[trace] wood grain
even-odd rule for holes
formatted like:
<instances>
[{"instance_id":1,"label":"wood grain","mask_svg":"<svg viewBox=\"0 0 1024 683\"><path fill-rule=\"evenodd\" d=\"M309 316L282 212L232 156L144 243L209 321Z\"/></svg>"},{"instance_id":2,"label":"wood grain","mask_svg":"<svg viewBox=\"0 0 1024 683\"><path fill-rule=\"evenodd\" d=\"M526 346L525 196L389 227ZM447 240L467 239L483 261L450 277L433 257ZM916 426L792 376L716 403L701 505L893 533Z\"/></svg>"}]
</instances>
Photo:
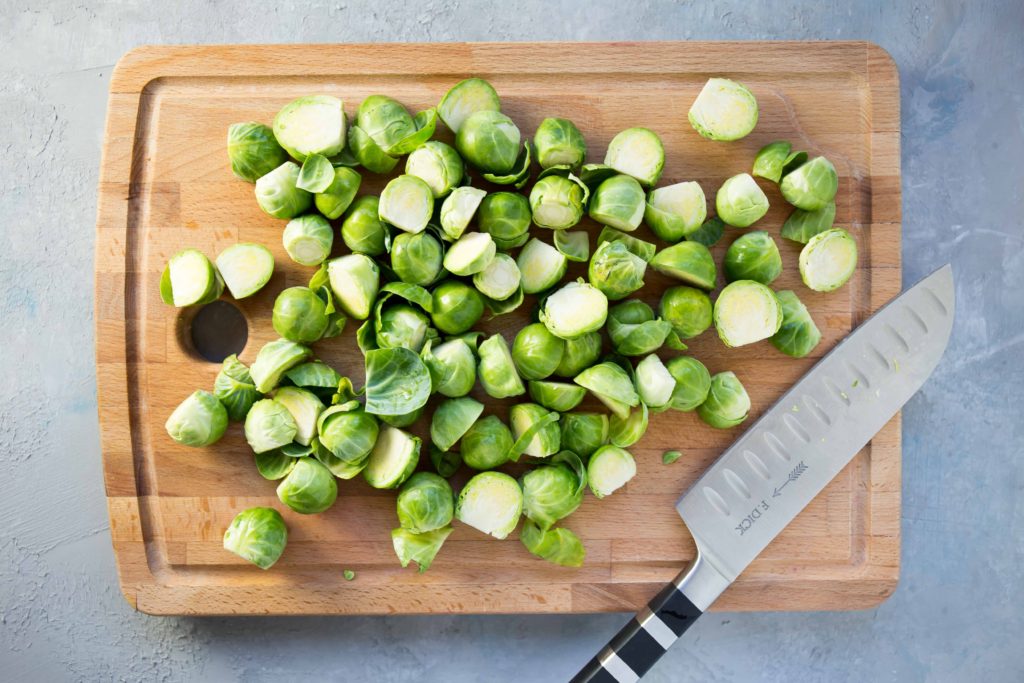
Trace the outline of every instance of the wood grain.
<instances>
[{"instance_id":1,"label":"wood grain","mask_svg":"<svg viewBox=\"0 0 1024 683\"><path fill-rule=\"evenodd\" d=\"M661 413L635 451L640 473L625 489L602 501L590 497L568 523L584 540L589 554L583 569L559 568L533 558L514 539L500 543L459 524L428 574L399 568L387 534L396 523L393 496L356 481L341 483L338 504L324 515L305 517L283 509L292 537L280 565L264 573L220 549L220 536L235 513L254 504L280 506L272 483L259 478L237 424L216 447L199 450L177 446L162 427L174 405L196 388L209 388L219 367L198 358L187 343L188 312L164 306L156 285L166 258L186 245L212 256L235 241L258 241L273 250L279 270L261 294L238 303L250 324L244 362L274 336L268 317L272 301L281 288L306 281L312 272L289 261L280 242L282 223L259 212L251 185L232 177L223 143L228 124L249 119L269 122L281 106L298 95L323 92L343 97L350 118L363 97L377 91L392 94L414 110L430 107L458 79L476 74L494 82L505 109L528 135L546 115L573 118L587 137L590 160L600 161L610 137L627 126L647 125L662 135L668 156L662 184L699 179L710 199L723 179L748 168L760 146L778 138L833 160L841 177L836 220L857 238L863 258L854 279L837 293L817 294L799 284L796 245L779 239L786 269L775 287L796 289L824 333L816 358L900 290L899 76L890 57L878 47L864 42L812 43L746 43L486 44L142 47L121 58L112 79L98 200L96 263L96 356L106 491L122 591L134 608L156 614L472 613L630 611L644 603L692 557L695 547L672 507L679 494L740 432L711 430L690 414ZM853 609L875 605L894 590L899 571L900 431L898 415L735 583L714 607L731 610ZM740 142L725 144L702 140L686 123L686 111L705 79L716 74L742 79L757 95L762 114L756 131ZM732 369L745 381L759 414L816 360L787 360L766 344L726 350L710 331L692 344L692 352L714 371ZM350 326L343 337L316 345L317 355L358 381L363 369ZM758 225L776 234L789 212L774 185L763 183L773 208ZM487 325L511 339L532 306ZM654 304L666 281L651 275L641 297ZM687 456L669 468L660 464L666 448L682 448ZM386 179L365 174L361 193L378 193ZM732 230L715 249L718 258L738 232ZM509 402L491 402L487 410L504 415ZM343 580L345 568L358 571L357 581Z\"/></svg>"}]
</instances>

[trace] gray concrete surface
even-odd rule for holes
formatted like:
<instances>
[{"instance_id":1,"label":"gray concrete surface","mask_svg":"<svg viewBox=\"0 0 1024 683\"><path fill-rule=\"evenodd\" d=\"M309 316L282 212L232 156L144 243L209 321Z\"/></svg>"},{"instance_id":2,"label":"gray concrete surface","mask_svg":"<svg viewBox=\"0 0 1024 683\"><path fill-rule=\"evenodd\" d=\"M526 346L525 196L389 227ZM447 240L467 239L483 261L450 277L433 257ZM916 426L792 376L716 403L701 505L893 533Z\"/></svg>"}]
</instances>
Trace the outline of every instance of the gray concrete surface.
<instances>
[{"instance_id":1,"label":"gray concrete surface","mask_svg":"<svg viewBox=\"0 0 1024 683\"><path fill-rule=\"evenodd\" d=\"M1022 676L1024 522L1022 449L1024 352L1024 5L1019 0L867 3L725 0L679 3L653 1L476 3L469 0L274 2L261 9L243 0L97 3L3 0L0 17L0 332L0 681L179 680L554 681L564 679L623 623L624 616L221 619L151 618L128 609L117 588L102 488L92 352L92 260L97 170L110 68L124 51L142 43L411 41L555 39L871 39L892 52L903 76L904 280L910 283L947 260L955 264L959 304L956 331L945 364L904 412L903 579L894 597L874 611L850 613L782 614L716 614L704 619L649 675L650 681L1011 681Z\"/></svg>"}]
</instances>

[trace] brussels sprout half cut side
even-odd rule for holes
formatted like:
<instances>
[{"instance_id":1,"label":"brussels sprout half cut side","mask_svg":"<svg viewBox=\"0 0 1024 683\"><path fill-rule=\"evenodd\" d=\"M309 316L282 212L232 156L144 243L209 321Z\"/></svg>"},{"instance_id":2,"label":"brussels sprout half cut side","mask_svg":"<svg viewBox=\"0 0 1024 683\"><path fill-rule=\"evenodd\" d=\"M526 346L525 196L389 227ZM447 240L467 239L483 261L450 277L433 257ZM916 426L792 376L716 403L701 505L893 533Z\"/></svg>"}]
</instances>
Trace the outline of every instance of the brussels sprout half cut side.
<instances>
[{"instance_id":1,"label":"brussels sprout half cut side","mask_svg":"<svg viewBox=\"0 0 1024 683\"><path fill-rule=\"evenodd\" d=\"M456 276L469 276L483 271L494 259L497 249L491 235L485 232L472 232L464 234L450 246L444 258L444 268Z\"/></svg>"},{"instance_id":2,"label":"brussels sprout half cut side","mask_svg":"<svg viewBox=\"0 0 1024 683\"><path fill-rule=\"evenodd\" d=\"M223 539L224 549L235 554L263 570L269 569L277 562L286 547L288 532L283 518L277 510L267 507L254 507L243 511L236 515L225 532Z\"/></svg>"},{"instance_id":3,"label":"brussels sprout half cut side","mask_svg":"<svg viewBox=\"0 0 1024 683\"><path fill-rule=\"evenodd\" d=\"M419 462L421 443L421 439L399 429L390 426L381 430L362 475L369 485L378 489L390 489L397 488L410 477Z\"/></svg>"},{"instance_id":4,"label":"brussels sprout half cut side","mask_svg":"<svg viewBox=\"0 0 1024 683\"><path fill-rule=\"evenodd\" d=\"M512 406L510 410L510 423L515 443L510 456L512 460L516 460L523 454L538 458L545 458L560 451L560 430L558 424L558 415L534 403L523 403Z\"/></svg>"},{"instance_id":5,"label":"brussels sprout half cut side","mask_svg":"<svg viewBox=\"0 0 1024 683\"><path fill-rule=\"evenodd\" d=\"M521 281L524 293L529 294L534 294L546 291L558 283L565 274L568 266L567 258L552 246L537 238L532 238L522 249L517 258L517 263L521 276Z\"/></svg>"},{"instance_id":6,"label":"brussels sprout half cut side","mask_svg":"<svg viewBox=\"0 0 1024 683\"><path fill-rule=\"evenodd\" d=\"M432 217L434 205L434 195L430 186L420 178L410 175L401 175L388 182L379 198L379 219L408 233L418 233L424 230Z\"/></svg>"},{"instance_id":7,"label":"brussels sprout half cut side","mask_svg":"<svg viewBox=\"0 0 1024 683\"><path fill-rule=\"evenodd\" d=\"M265 246L253 243L239 243L226 248L216 257L216 267L232 297L236 299L246 298L258 292L272 277L275 264L272 254Z\"/></svg>"},{"instance_id":8,"label":"brussels sprout half cut side","mask_svg":"<svg viewBox=\"0 0 1024 683\"><path fill-rule=\"evenodd\" d=\"M470 78L459 82L448 91L442 98L437 107L438 114L447 127L454 133L458 133L464 121L472 115L480 111L500 111L500 100L498 94L490 83L480 78Z\"/></svg>"},{"instance_id":9,"label":"brussels sprout half cut side","mask_svg":"<svg viewBox=\"0 0 1024 683\"><path fill-rule=\"evenodd\" d=\"M608 312L608 299L604 293L592 285L582 282L576 282L567 284L547 297L539 314L540 320L553 335L569 340L598 330L606 323Z\"/></svg>"},{"instance_id":10,"label":"brussels sprout half cut side","mask_svg":"<svg viewBox=\"0 0 1024 683\"><path fill-rule=\"evenodd\" d=\"M717 214L726 224L736 227L743 228L748 227L762 218L767 212L769 208L768 199L751 175L744 173L731 177L725 181L716 194L716 208Z\"/></svg>"},{"instance_id":11,"label":"brussels sprout half cut side","mask_svg":"<svg viewBox=\"0 0 1024 683\"><path fill-rule=\"evenodd\" d=\"M799 258L799 270L803 281L810 289L821 292L828 292L836 290L845 284L855 272L858 259L857 241L845 230L840 228L831 228L813 236L802 249Z\"/></svg>"},{"instance_id":12,"label":"brussels sprout half cut side","mask_svg":"<svg viewBox=\"0 0 1024 683\"><path fill-rule=\"evenodd\" d=\"M708 248L698 242L684 241L661 250L651 260L649 265L657 271L665 275L672 277L692 286L709 291L714 289L717 272L713 258Z\"/></svg>"},{"instance_id":13,"label":"brussels sprout half cut side","mask_svg":"<svg viewBox=\"0 0 1024 683\"><path fill-rule=\"evenodd\" d=\"M751 280L767 285L772 283L782 272L783 267L781 255L775 241L766 231L758 230L743 234L730 245L723 260L723 269L727 281Z\"/></svg>"},{"instance_id":14,"label":"brussels sprout half cut side","mask_svg":"<svg viewBox=\"0 0 1024 683\"><path fill-rule=\"evenodd\" d=\"M227 141L227 149L232 171L236 177L254 184L260 177L270 172L288 160L288 154L278 143L270 127L257 122L234 123L228 128Z\"/></svg>"},{"instance_id":15,"label":"brussels sprout half cut side","mask_svg":"<svg viewBox=\"0 0 1024 683\"><path fill-rule=\"evenodd\" d=\"M199 390L190 395L174 410L165 423L165 428L169 436L179 444L196 447L208 446L218 441L227 429L228 415L226 408L215 395L205 391Z\"/></svg>"},{"instance_id":16,"label":"brussels sprout half cut side","mask_svg":"<svg viewBox=\"0 0 1024 683\"><path fill-rule=\"evenodd\" d=\"M562 230L573 227L581 220L590 190L572 174L565 177L558 175L548 175L537 181L531 190L529 200L533 221L537 226L554 230Z\"/></svg>"},{"instance_id":17,"label":"brussels sprout half cut side","mask_svg":"<svg viewBox=\"0 0 1024 683\"><path fill-rule=\"evenodd\" d=\"M328 258L333 244L333 230L329 222L322 216L315 214L309 214L292 219L287 225L282 235L283 245L286 251L295 263L306 266L317 266Z\"/></svg>"},{"instance_id":18,"label":"brussels sprout half cut side","mask_svg":"<svg viewBox=\"0 0 1024 683\"><path fill-rule=\"evenodd\" d=\"M487 194L485 190L468 186L456 187L447 197L442 204L440 212L440 222L443 233L451 241L455 241L461 237Z\"/></svg>"},{"instance_id":19,"label":"brussels sprout half cut side","mask_svg":"<svg viewBox=\"0 0 1024 683\"><path fill-rule=\"evenodd\" d=\"M160 293L164 303L178 307L183 307L209 303L219 298L223 290L224 283L213 264L206 255L195 249L185 249L172 256L165 267L160 280Z\"/></svg>"},{"instance_id":20,"label":"brussels sprout half cut side","mask_svg":"<svg viewBox=\"0 0 1024 683\"><path fill-rule=\"evenodd\" d=\"M324 405L312 392L298 387L286 386L276 390L273 397L276 402L284 406L291 413L296 425L296 432L293 440L303 446L309 446L313 437L317 436L317 426L320 415L324 409Z\"/></svg>"},{"instance_id":21,"label":"brussels sprout half cut side","mask_svg":"<svg viewBox=\"0 0 1024 683\"><path fill-rule=\"evenodd\" d=\"M603 163L621 174L630 175L646 187L653 187L661 177L665 161L664 147L658 135L650 129L639 127L624 130L615 135L609 144Z\"/></svg>"},{"instance_id":22,"label":"brussels sprout half cut side","mask_svg":"<svg viewBox=\"0 0 1024 683\"><path fill-rule=\"evenodd\" d=\"M778 332L770 339L770 343L778 350L794 358L801 358L807 356L820 342L821 334L805 306L794 292L789 289L775 293L782 308L783 322Z\"/></svg>"},{"instance_id":23,"label":"brussels sprout half cut side","mask_svg":"<svg viewBox=\"0 0 1024 683\"><path fill-rule=\"evenodd\" d=\"M521 274L515 259L504 253L497 253L488 266L481 271L473 275L473 282L478 291L492 300L499 301L509 298L519 290L521 285Z\"/></svg>"},{"instance_id":24,"label":"brussels sprout half cut side","mask_svg":"<svg viewBox=\"0 0 1024 683\"><path fill-rule=\"evenodd\" d=\"M753 130L758 120L758 105L756 99L750 90L738 82L723 78L711 78L704 86L689 111L688 118L694 129L702 136L710 140L723 141L733 141L743 138Z\"/></svg>"},{"instance_id":25,"label":"brussels sprout half cut side","mask_svg":"<svg viewBox=\"0 0 1024 683\"><path fill-rule=\"evenodd\" d=\"M657 412L669 408L676 383L675 378L656 354L650 354L636 365L636 383L641 402Z\"/></svg>"},{"instance_id":26,"label":"brussels sprout half cut side","mask_svg":"<svg viewBox=\"0 0 1024 683\"><path fill-rule=\"evenodd\" d=\"M790 204L807 211L815 211L823 208L835 198L838 188L838 176L834 166L826 157L819 156L801 165L784 176L780 185L781 194Z\"/></svg>"},{"instance_id":27,"label":"brussels sprout half cut side","mask_svg":"<svg viewBox=\"0 0 1024 683\"><path fill-rule=\"evenodd\" d=\"M345 145L346 137L346 119L341 99L324 95L315 95L298 98L283 107L275 117L273 124L274 135L282 147L297 160L303 161L310 155L318 154L329 157L339 154Z\"/></svg>"},{"instance_id":28,"label":"brussels sprout half cut side","mask_svg":"<svg viewBox=\"0 0 1024 683\"><path fill-rule=\"evenodd\" d=\"M611 494L622 487L636 475L636 463L631 453L623 448L612 445L601 446L590 458L587 467L587 475L588 483L592 493L599 499Z\"/></svg>"},{"instance_id":29,"label":"brussels sprout half cut side","mask_svg":"<svg viewBox=\"0 0 1024 683\"><path fill-rule=\"evenodd\" d=\"M697 231L702 225L707 216L707 204L705 195L699 183L695 181L678 183L653 190L648 194L644 216L645 222L660 239L670 243L675 243Z\"/></svg>"},{"instance_id":30,"label":"brussels sprout half cut side","mask_svg":"<svg viewBox=\"0 0 1024 683\"><path fill-rule=\"evenodd\" d=\"M367 319L378 293L380 281L380 273L377 264L365 254L350 254L330 260L327 264L327 271L331 290L343 312L350 317L360 320Z\"/></svg>"},{"instance_id":31,"label":"brussels sprout half cut side","mask_svg":"<svg viewBox=\"0 0 1024 683\"><path fill-rule=\"evenodd\" d=\"M518 373L507 343L501 334L494 334L480 345L478 350L479 360L477 375L485 391L489 396L499 399L522 395L526 390Z\"/></svg>"},{"instance_id":32,"label":"brussels sprout half cut side","mask_svg":"<svg viewBox=\"0 0 1024 683\"><path fill-rule=\"evenodd\" d=\"M487 471L477 474L468 481L460 492L456 504L455 517L463 523L498 539L504 539L514 530L522 513L523 501L522 491L515 479L508 475L500 472Z\"/></svg>"},{"instance_id":33,"label":"brussels sprout half cut side","mask_svg":"<svg viewBox=\"0 0 1024 683\"><path fill-rule=\"evenodd\" d=\"M436 141L429 141L416 149L407 157L405 169L406 174L420 178L429 186L435 199L445 197L462 181L464 173L463 163L456 150L444 142Z\"/></svg>"},{"instance_id":34,"label":"brussels sprout half cut side","mask_svg":"<svg viewBox=\"0 0 1024 683\"><path fill-rule=\"evenodd\" d=\"M744 387L733 372L722 372L711 377L709 393L706 399L697 409L698 416L709 426L719 429L726 429L739 425L747 418L751 405L750 399Z\"/></svg>"},{"instance_id":35,"label":"brussels sprout half cut side","mask_svg":"<svg viewBox=\"0 0 1024 683\"><path fill-rule=\"evenodd\" d=\"M782 309L773 291L761 283L749 280L738 280L723 288L714 304L713 318L715 326L720 338L726 346L735 347L746 345L771 337L779 330L782 322Z\"/></svg>"}]
</instances>

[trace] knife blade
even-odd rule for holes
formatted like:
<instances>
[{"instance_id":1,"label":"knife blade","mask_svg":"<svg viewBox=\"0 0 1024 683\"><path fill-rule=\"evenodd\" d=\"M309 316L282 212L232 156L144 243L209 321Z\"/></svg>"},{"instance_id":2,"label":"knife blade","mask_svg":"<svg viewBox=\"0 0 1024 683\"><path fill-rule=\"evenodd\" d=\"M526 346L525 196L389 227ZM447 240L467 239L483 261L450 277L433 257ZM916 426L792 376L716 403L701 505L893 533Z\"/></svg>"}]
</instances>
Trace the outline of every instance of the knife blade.
<instances>
[{"instance_id":1,"label":"knife blade","mask_svg":"<svg viewBox=\"0 0 1024 683\"><path fill-rule=\"evenodd\" d=\"M945 265L888 303L831 350L708 468L678 501L676 509L695 539L697 558L610 641L572 680L578 682L632 683L640 678L789 523L812 501L927 380L944 353L953 326L955 295L951 265Z\"/></svg>"}]
</instances>

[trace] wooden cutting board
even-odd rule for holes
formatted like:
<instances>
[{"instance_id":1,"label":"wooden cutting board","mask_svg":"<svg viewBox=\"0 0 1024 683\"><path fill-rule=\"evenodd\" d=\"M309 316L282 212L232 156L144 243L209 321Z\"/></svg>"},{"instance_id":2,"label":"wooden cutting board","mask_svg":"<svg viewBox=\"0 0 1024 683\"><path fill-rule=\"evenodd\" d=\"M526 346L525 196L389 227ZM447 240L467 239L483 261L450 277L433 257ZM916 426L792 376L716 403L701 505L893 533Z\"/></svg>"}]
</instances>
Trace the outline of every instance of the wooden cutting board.
<instances>
[{"instance_id":1,"label":"wooden cutting board","mask_svg":"<svg viewBox=\"0 0 1024 683\"><path fill-rule=\"evenodd\" d=\"M475 613L632 611L645 602L693 556L695 546L673 508L678 496L743 430L710 430L692 414L660 413L636 448L639 474L624 489L601 501L590 496L567 523L585 542L588 556L582 569L559 568L532 557L515 538L499 542L459 523L428 573L399 568L388 531L397 525L393 492L372 490L359 479L341 483L338 504L321 516L298 516L276 501L275 483L261 479L237 424L214 448L179 447L164 433L163 422L176 405L195 388L211 389L218 365L200 359L189 343L192 311L165 306L158 296L158 277L168 257L188 245L213 256L235 241L258 241L273 250L279 268L261 294L238 303L250 326L242 360L250 364L260 346L274 337L269 315L274 298L284 287L306 283L313 270L290 262L280 242L284 223L262 214L254 201L253 186L232 177L225 149L226 129L233 121L271 121L279 107L301 94L326 93L342 97L350 119L365 95L389 93L415 111L434 105L450 85L472 74L490 79L526 136L546 116L570 117L585 133L592 161L600 161L610 137L626 126L647 126L661 134L668 155L662 184L699 179L713 207L714 192L725 178L749 169L757 149L773 139L791 140L796 148L830 157L840 173L837 222L855 235L862 255L856 276L838 292L818 295L800 284L797 268L798 245L778 238L786 269L774 287L796 289L824 334L814 359L790 360L765 343L727 350L710 330L690 346L711 371L734 370L748 388L757 416L845 334L900 290L899 77L890 56L872 43L737 43L495 44L143 47L122 57L112 77L99 195L96 258L96 352L106 491L122 591L135 608L153 614ZM725 610L862 609L878 603L894 590L899 568L900 428L898 415L714 605ZM708 76L734 77L752 88L761 105L757 130L738 143L715 143L700 138L687 123L686 111ZM291 531L287 550L278 565L265 573L221 549L221 535L236 512L256 504L281 508ZM363 371L351 323L342 338L316 344L317 355L358 382ZM789 209L772 183L762 182L773 207L758 225L777 235ZM486 326L511 339L533 309L532 301ZM667 281L651 274L640 297L654 304ZM386 178L365 174L361 193L378 193ZM672 466L661 465L661 453L679 447L686 455ZM730 229L714 251L718 261L738 231ZM488 401L488 408L507 418L507 402ZM354 581L343 579L344 568L358 572ZM654 239L645 226L636 234Z\"/></svg>"}]
</instances>

